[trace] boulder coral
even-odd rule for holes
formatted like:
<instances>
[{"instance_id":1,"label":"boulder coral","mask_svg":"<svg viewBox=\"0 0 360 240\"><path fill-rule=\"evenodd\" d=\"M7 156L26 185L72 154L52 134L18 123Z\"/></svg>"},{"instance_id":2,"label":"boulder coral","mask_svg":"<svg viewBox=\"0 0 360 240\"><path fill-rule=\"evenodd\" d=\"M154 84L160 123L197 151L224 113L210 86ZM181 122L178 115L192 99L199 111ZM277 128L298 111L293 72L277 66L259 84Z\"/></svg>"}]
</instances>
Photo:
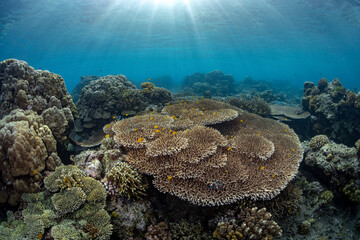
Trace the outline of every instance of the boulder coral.
<instances>
[{"instance_id":1,"label":"boulder coral","mask_svg":"<svg viewBox=\"0 0 360 240\"><path fill-rule=\"evenodd\" d=\"M247 197L254 199L271 199L281 192L297 172L303 154L299 140L294 132L287 125L246 112L226 104L210 100L201 100L199 101L184 101L165 107L162 114L148 114L141 116L137 116L116 122L109 127L116 143L124 148L127 155L127 162L142 173L148 174L154 177L153 183L157 189L163 192L167 192L198 205L211 206L228 204Z\"/></svg>"},{"instance_id":2,"label":"boulder coral","mask_svg":"<svg viewBox=\"0 0 360 240\"><path fill-rule=\"evenodd\" d=\"M45 123L49 126L57 140L64 140L74 121L77 116L77 111L70 95L67 91L63 78L57 74L52 73L48 71L36 70L28 65L26 62L14 59L8 59L0 62L0 92L1 96L0 105L0 117L7 115L13 110L17 109L28 110L32 110L43 117Z\"/></svg>"},{"instance_id":3,"label":"boulder coral","mask_svg":"<svg viewBox=\"0 0 360 240\"><path fill-rule=\"evenodd\" d=\"M79 119L76 120L75 125L76 133L85 137L91 135L91 131L103 128L101 127L116 118L130 117L146 109L151 104L156 104L163 105L172 100L172 94L167 90L162 88L158 88L152 83L148 82L142 84L142 90L138 89L123 75L109 75L92 81L84 87L77 103L77 107L79 111Z\"/></svg>"},{"instance_id":4,"label":"boulder coral","mask_svg":"<svg viewBox=\"0 0 360 240\"><path fill-rule=\"evenodd\" d=\"M22 193L38 192L43 179L49 172L54 171L56 166L60 165L61 161L57 154L57 148L56 141L49 127L45 125L42 117L35 112L30 110L26 111L17 109L12 112L0 121L0 159L1 179L0 183L1 191L0 203L8 203L11 205L17 205L21 199Z\"/></svg>"},{"instance_id":5,"label":"boulder coral","mask_svg":"<svg viewBox=\"0 0 360 240\"><path fill-rule=\"evenodd\" d=\"M353 198L352 193L349 192L350 188L354 192L359 192L359 185L357 179L359 179L360 165L357 154L357 149L354 147L348 147L342 144L337 144L330 140L324 135L317 135L308 142L303 142L304 154L304 163L307 170L314 172L315 176L321 179L326 183L330 185L332 189L342 192L351 199Z\"/></svg>"},{"instance_id":6,"label":"boulder coral","mask_svg":"<svg viewBox=\"0 0 360 240\"><path fill-rule=\"evenodd\" d=\"M311 112L310 123L312 130L312 135L317 134L325 134L331 139L339 143L340 142L349 146L352 146L358 138L360 134L360 93L356 93L345 89L339 81L339 79L335 79L329 83L326 79L320 79L317 86L311 82L305 82L302 101L303 110Z\"/></svg>"}]
</instances>

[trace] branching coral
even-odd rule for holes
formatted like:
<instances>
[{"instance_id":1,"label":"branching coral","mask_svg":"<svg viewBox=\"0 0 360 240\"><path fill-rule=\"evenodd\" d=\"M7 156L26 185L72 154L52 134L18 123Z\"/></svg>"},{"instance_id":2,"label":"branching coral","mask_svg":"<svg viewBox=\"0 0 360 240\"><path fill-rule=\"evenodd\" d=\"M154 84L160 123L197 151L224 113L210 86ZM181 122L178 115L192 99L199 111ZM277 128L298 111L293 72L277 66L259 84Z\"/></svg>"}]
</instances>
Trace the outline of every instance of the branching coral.
<instances>
[{"instance_id":1,"label":"branching coral","mask_svg":"<svg viewBox=\"0 0 360 240\"><path fill-rule=\"evenodd\" d=\"M138 197L145 194L146 184L143 180L141 175L132 169L130 165L124 162L119 162L107 173L106 177L105 184L108 191L112 195L119 194L119 195L127 198L134 197Z\"/></svg>"},{"instance_id":2,"label":"branching coral","mask_svg":"<svg viewBox=\"0 0 360 240\"><path fill-rule=\"evenodd\" d=\"M226 104L210 100L202 100L198 102L180 102L174 105L166 107L163 112L171 115L145 115L116 122L111 128L115 136L115 142L119 145L125 147L128 162L141 172L154 176L154 184L161 191L173 194L196 204L210 206L228 204L243 198L248 197L255 199L270 199L277 195L295 175L302 157L302 150L296 134L287 126L281 123L238 110ZM175 124L180 119L186 119L194 122L190 128L182 126L182 130L178 130L180 125ZM204 113L198 116L192 112ZM179 143L184 143L180 148ZM224 115L218 114L223 111Z\"/></svg>"}]
</instances>

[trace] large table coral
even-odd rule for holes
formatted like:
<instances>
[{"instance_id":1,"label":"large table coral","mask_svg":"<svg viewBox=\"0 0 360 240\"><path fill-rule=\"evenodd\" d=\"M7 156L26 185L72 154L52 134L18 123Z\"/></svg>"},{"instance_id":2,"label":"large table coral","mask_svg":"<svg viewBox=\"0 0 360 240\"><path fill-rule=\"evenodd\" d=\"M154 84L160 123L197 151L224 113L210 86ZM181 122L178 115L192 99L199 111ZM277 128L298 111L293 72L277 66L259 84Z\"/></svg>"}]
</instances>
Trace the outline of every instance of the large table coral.
<instances>
[{"instance_id":1,"label":"large table coral","mask_svg":"<svg viewBox=\"0 0 360 240\"><path fill-rule=\"evenodd\" d=\"M127 155L127 161L141 172L154 176L154 185L161 191L170 193L198 205L209 206L229 204L243 198L248 197L255 199L270 199L277 195L288 183L297 172L303 154L298 137L287 125L240 110L223 103L210 100L202 100L198 101L182 101L164 108L163 114L150 114L138 116L115 122L105 129L110 135L114 135L115 142L126 149Z\"/></svg>"}]
</instances>

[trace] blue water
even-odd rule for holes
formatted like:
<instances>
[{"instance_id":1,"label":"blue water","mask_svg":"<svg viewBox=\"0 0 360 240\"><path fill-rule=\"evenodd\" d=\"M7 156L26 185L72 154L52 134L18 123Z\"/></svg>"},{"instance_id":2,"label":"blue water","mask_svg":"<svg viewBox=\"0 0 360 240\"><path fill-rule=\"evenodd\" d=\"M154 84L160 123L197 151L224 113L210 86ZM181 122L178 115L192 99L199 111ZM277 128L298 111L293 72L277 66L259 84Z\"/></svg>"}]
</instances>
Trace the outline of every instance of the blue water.
<instances>
[{"instance_id":1,"label":"blue water","mask_svg":"<svg viewBox=\"0 0 360 240\"><path fill-rule=\"evenodd\" d=\"M139 81L161 75L171 75L173 79L179 82L187 75L197 72L208 72L218 68L227 74L232 74L237 81L248 75L255 79L261 79L269 81L281 80L301 87L304 81L318 81L322 76L330 80L336 77L348 88L360 88L360 1L354 0L117 0L0 0L0 60L15 58L25 60L33 67L50 70L63 76L69 91L79 82L81 75L92 75L123 74L135 81Z\"/></svg>"}]
</instances>

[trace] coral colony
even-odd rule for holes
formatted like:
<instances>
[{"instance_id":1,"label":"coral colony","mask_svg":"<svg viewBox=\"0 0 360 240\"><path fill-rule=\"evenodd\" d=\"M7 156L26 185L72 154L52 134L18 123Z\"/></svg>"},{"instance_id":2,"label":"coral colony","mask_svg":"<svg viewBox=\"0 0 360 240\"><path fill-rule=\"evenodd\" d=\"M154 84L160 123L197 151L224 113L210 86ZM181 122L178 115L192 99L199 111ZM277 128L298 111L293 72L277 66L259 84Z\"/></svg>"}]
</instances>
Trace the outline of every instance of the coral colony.
<instances>
[{"instance_id":1,"label":"coral colony","mask_svg":"<svg viewBox=\"0 0 360 240\"><path fill-rule=\"evenodd\" d=\"M254 93L254 89L262 89L262 83L246 77L238 89L232 76L218 70L206 74L198 73L185 77L182 92L174 94L167 89L158 87L149 79L142 83L140 90L123 75L94 76L84 77L76 90L76 106L67 90L63 80L59 75L30 67L23 61L8 59L0 63L1 100L0 120L0 203L2 210L0 229L0 239L96 239L100 240L115 239L135 240L206 239L310 239L310 234L317 234L315 239L331 239L336 235L343 239L352 239L360 225L358 221L347 222L350 209L360 202L359 174L360 132L358 121L360 104L360 94L345 89L337 78L330 83L321 78L317 86L310 82L305 83L299 118L291 104L295 99L269 90ZM296 125L299 119L310 128L297 127L297 132L284 123ZM338 225L334 224L333 212L338 213ZM348 206L336 205L334 199ZM333 227L326 230L324 225Z\"/></svg>"}]
</instances>

